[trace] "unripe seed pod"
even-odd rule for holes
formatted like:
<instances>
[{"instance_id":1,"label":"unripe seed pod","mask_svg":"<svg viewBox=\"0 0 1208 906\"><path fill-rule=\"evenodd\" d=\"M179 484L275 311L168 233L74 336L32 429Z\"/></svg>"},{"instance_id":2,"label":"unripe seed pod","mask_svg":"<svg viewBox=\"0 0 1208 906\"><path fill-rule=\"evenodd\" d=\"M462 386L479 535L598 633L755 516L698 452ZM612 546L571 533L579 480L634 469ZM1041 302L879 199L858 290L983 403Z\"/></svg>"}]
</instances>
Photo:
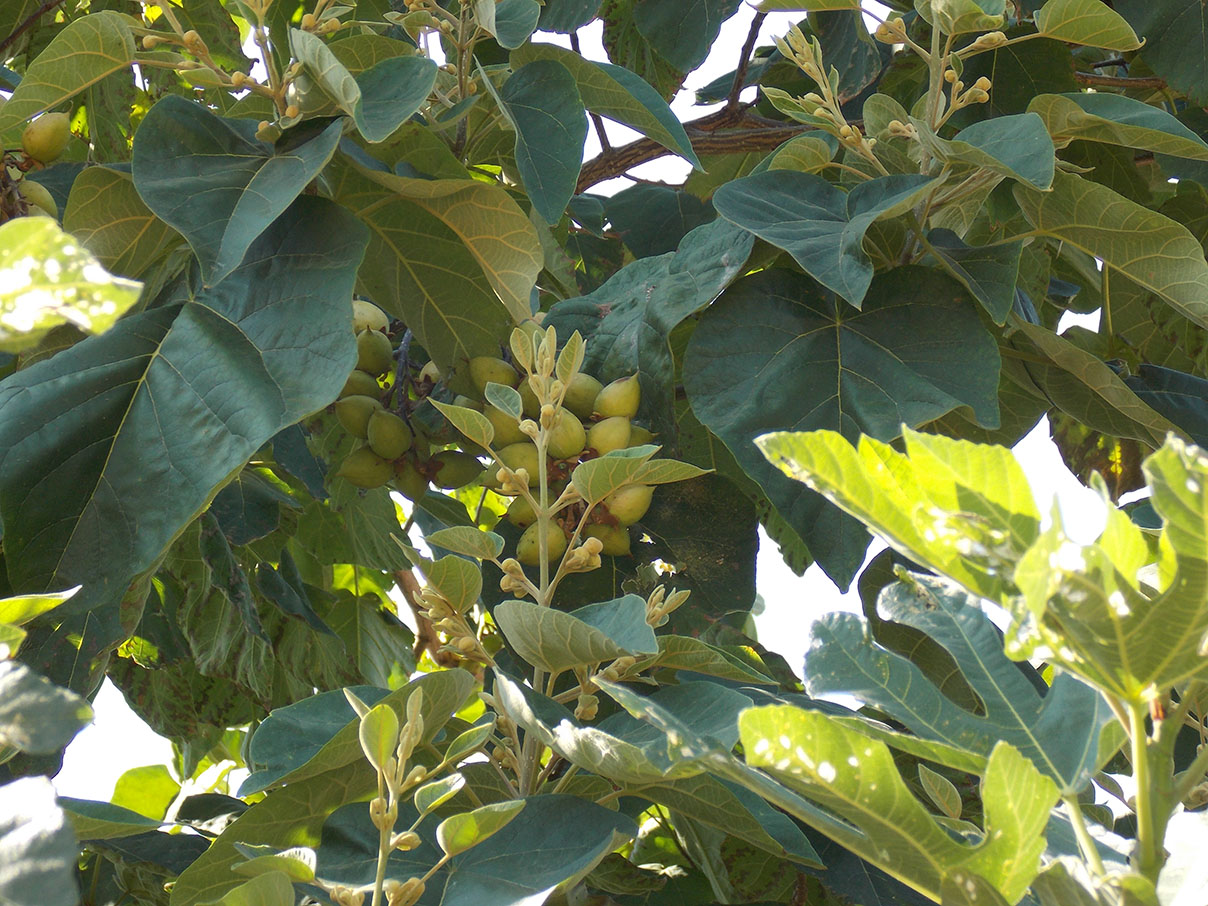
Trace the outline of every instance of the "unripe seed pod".
<instances>
[{"instance_id":1,"label":"unripe seed pod","mask_svg":"<svg viewBox=\"0 0 1208 906\"><path fill-rule=\"evenodd\" d=\"M536 520L536 514L532 506L526 498L521 496L514 499L507 511L506 516L507 520L518 527L525 528L533 524Z\"/></svg>"},{"instance_id":2,"label":"unripe seed pod","mask_svg":"<svg viewBox=\"0 0 1208 906\"><path fill-rule=\"evenodd\" d=\"M407 831L395 835L391 842L394 849L401 851L408 851L416 849L422 842L420 836L413 831ZM394 882L401 887L401 882Z\"/></svg>"},{"instance_id":3,"label":"unripe seed pod","mask_svg":"<svg viewBox=\"0 0 1208 906\"><path fill-rule=\"evenodd\" d=\"M575 374L567 387L563 400L563 407L569 410L581 419L586 419L591 416L595 401L603 386L598 380L589 375L580 372Z\"/></svg>"},{"instance_id":4,"label":"unripe seed pod","mask_svg":"<svg viewBox=\"0 0 1208 906\"><path fill-rule=\"evenodd\" d=\"M524 433L520 431L518 421L503 411L487 403L482 410L494 429L494 445L498 447L527 441L528 439Z\"/></svg>"},{"instance_id":5,"label":"unripe seed pod","mask_svg":"<svg viewBox=\"0 0 1208 906\"><path fill-rule=\"evenodd\" d=\"M362 371L354 369L350 374L340 394L340 398L356 395L374 397L382 390L374 376Z\"/></svg>"},{"instance_id":6,"label":"unripe seed pod","mask_svg":"<svg viewBox=\"0 0 1208 906\"><path fill-rule=\"evenodd\" d=\"M316 26L318 21L313 13L307 13L303 15L300 25L302 29L307 31L311 30Z\"/></svg>"},{"instance_id":7,"label":"unripe seed pod","mask_svg":"<svg viewBox=\"0 0 1208 906\"><path fill-rule=\"evenodd\" d=\"M385 312L371 302L367 302L362 298L353 298L353 330L359 333L363 330L379 330L383 331L390 326L390 320Z\"/></svg>"},{"instance_id":8,"label":"unripe seed pod","mask_svg":"<svg viewBox=\"0 0 1208 906\"><path fill-rule=\"evenodd\" d=\"M640 387L637 374L611 382L601 390L594 403L594 414L604 418L618 416L632 418L637 414L640 404Z\"/></svg>"},{"instance_id":9,"label":"unripe seed pod","mask_svg":"<svg viewBox=\"0 0 1208 906\"><path fill-rule=\"evenodd\" d=\"M368 421L366 435L370 447L381 457L388 460L395 460L410 448L413 440L413 433L404 420L396 415L383 409L372 412Z\"/></svg>"},{"instance_id":10,"label":"unripe seed pod","mask_svg":"<svg viewBox=\"0 0 1208 906\"><path fill-rule=\"evenodd\" d=\"M499 458L507 466L514 471L524 468L529 475L528 482L530 487L538 482L539 469L544 468L544 464L540 463L536 447L532 443L523 442L507 445L498 451Z\"/></svg>"},{"instance_id":11,"label":"unripe seed pod","mask_svg":"<svg viewBox=\"0 0 1208 906\"><path fill-rule=\"evenodd\" d=\"M613 526L599 524L591 524L585 530L585 536L597 539L604 545L599 553L610 556L629 556L631 552L629 532L624 525Z\"/></svg>"},{"instance_id":12,"label":"unripe seed pod","mask_svg":"<svg viewBox=\"0 0 1208 906\"><path fill-rule=\"evenodd\" d=\"M463 654L473 654L477 649L477 645L476 640L467 636L458 639L456 643L457 649Z\"/></svg>"},{"instance_id":13,"label":"unripe seed pod","mask_svg":"<svg viewBox=\"0 0 1208 906\"><path fill-rule=\"evenodd\" d=\"M536 395L527 379L520 381L518 388L522 403L523 414L529 418L537 419L540 414L541 406Z\"/></svg>"},{"instance_id":14,"label":"unripe seed pod","mask_svg":"<svg viewBox=\"0 0 1208 906\"><path fill-rule=\"evenodd\" d=\"M374 413L384 408L378 399L367 395L351 395L337 401L334 408L337 419L341 425L350 434L363 440L367 437L369 420Z\"/></svg>"},{"instance_id":15,"label":"unripe seed pod","mask_svg":"<svg viewBox=\"0 0 1208 906\"><path fill-rule=\"evenodd\" d=\"M443 450L432 456L432 461L436 468L432 482L443 489L454 489L464 487L477 479L484 469L482 463L473 455L457 450Z\"/></svg>"},{"instance_id":16,"label":"unripe seed pod","mask_svg":"<svg viewBox=\"0 0 1208 906\"><path fill-rule=\"evenodd\" d=\"M536 567L540 561L540 532L544 531L547 547L547 561L554 561L561 557L567 549L567 539L561 527L555 521L546 519L543 523L539 522L529 526L521 536L517 544L516 558L523 564Z\"/></svg>"},{"instance_id":17,"label":"unripe seed pod","mask_svg":"<svg viewBox=\"0 0 1208 906\"><path fill-rule=\"evenodd\" d=\"M359 488L371 489L383 486L394 476L394 470L391 462L378 456L369 447L362 447L349 454L341 463L337 475Z\"/></svg>"},{"instance_id":18,"label":"unripe seed pod","mask_svg":"<svg viewBox=\"0 0 1208 906\"><path fill-rule=\"evenodd\" d=\"M58 206L49 190L38 182L25 178L18 183L17 188L20 195L31 205L35 205L45 211L53 218L58 219Z\"/></svg>"},{"instance_id":19,"label":"unripe seed pod","mask_svg":"<svg viewBox=\"0 0 1208 906\"><path fill-rule=\"evenodd\" d=\"M438 366L432 361L428 361L421 369L418 376L418 381L422 383L426 380L434 384L440 381L441 377L441 372Z\"/></svg>"},{"instance_id":20,"label":"unripe seed pod","mask_svg":"<svg viewBox=\"0 0 1208 906\"><path fill-rule=\"evenodd\" d=\"M547 436L547 454L557 460L565 460L576 456L583 451L587 440L587 434L581 422L572 412L562 409L557 412L554 423Z\"/></svg>"},{"instance_id":21,"label":"unripe seed pod","mask_svg":"<svg viewBox=\"0 0 1208 906\"><path fill-rule=\"evenodd\" d=\"M496 383L512 387L516 386L520 379L518 374L512 366L500 358L481 356L469 360L469 371L471 382L480 396L485 393L486 383Z\"/></svg>"},{"instance_id":22,"label":"unripe seed pod","mask_svg":"<svg viewBox=\"0 0 1208 906\"><path fill-rule=\"evenodd\" d=\"M376 330L365 330L357 334L357 368L371 374L380 375L390 372L393 367L393 347L388 337L384 334Z\"/></svg>"},{"instance_id":23,"label":"unripe seed pod","mask_svg":"<svg viewBox=\"0 0 1208 906\"><path fill-rule=\"evenodd\" d=\"M409 460L405 460L395 466L395 475L393 486L408 499L414 501L421 499L426 495L429 483L426 477Z\"/></svg>"},{"instance_id":24,"label":"unripe seed pod","mask_svg":"<svg viewBox=\"0 0 1208 906\"><path fill-rule=\"evenodd\" d=\"M636 523L648 510L652 500L653 487L645 485L627 485L615 491L604 498L603 504L611 515L624 527Z\"/></svg>"},{"instance_id":25,"label":"unripe seed pod","mask_svg":"<svg viewBox=\"0 0 1208 906\"><path fill-rule=\"evenodd\" d=\"M621 416L612 416L592 425L587 434L587 446L596 451L598 455L604 455L615 450L626 448L630 443L632 428L629 418Z\"/></svg>"},{"instance_id":26,"label":"unripe seed pod","mask_svg":"<svg viewBox=\"0 0 1208 906\"><path fill-rule=\"evenodd\" d=\"M68 115L64 113L44 113L29 124L22 133L22 149L28 157L42 164L48 164L59 158L66 150L70 137L70 123Z\"/></svg>"},{"instance_id":27,"label":"unripe seed pod","mask_svg":"<svg viewBox=\"0 0 1208 906\"><path fill-rule=\"evenodd\" d=\"M655 434L648 429L639 425L632 425L628 446L630 447L639 446L651 443L655 439Z\"/></svg>"}]
</instances>

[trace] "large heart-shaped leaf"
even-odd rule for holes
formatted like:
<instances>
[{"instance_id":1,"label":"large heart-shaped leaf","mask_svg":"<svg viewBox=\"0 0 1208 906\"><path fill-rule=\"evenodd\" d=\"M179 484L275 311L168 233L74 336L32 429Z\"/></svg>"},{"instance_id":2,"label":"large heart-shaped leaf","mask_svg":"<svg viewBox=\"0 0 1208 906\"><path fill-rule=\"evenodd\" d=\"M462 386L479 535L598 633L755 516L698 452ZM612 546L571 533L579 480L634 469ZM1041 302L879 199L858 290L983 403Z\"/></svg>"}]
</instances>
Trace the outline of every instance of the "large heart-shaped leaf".
<instances>
[{"instance_id":1,"label":"large heart-shaped leaf","mask_svg":"<svg viewBox=\"0 0 1208 906\"><path fill-rule=\"evenodd\" d=\"M1031 101L1027 110L1040 116L1053 140L1064 145L1076 140L1108 143L1130 149L1138 148L1172 156L1200 160L1208 160L1208 143L1165 110L1122 95L1103 93L1079 93L1075 94L1041 94Z\"/></svg>"},{"instance_id":2,"label":"large heart-shaped leaf","mask_svg":"<svg viewBox=\"0 0 1208 906\"><path fill-rule=\"evenodd\" d=\"M358 129L368 142L381 142L393 133L416 112L428 97L435 83L438 67L432 59L420 56L400 56L383 60L354 77L360 89L360 97L352 112Z\"/></svg>"},{"instance_id":3,"label":"large heart-shaped leaf","mask_svg":"<svg viewBox=\"0 0 1208 906\"><path fill-rule=\"evenodd\" d=\"M770 170L726 183L715 192L713 202L720 215L786 251L814 278L859 308L873 278L873 264L861 247L866 231L876 220L907 211L935 180L920 175L893 175L864 181L847 193L817 175L790 170Z\"/></svg>"},{"instance_id":4,"label":"large heart-shaped leaf","mask_svg":"<svg viewBox=\"0 0 1208 906\"><path fill-rule=\"evenodd\" d=\"M685 354L683 382L696 416L725 444L831 576L849 581L863 557L862 533L850 529L842 536L842 520L804 487L788 481L764 460L752 441L763 433L792 426L799 430L826 427L853 437L861 433L889 440L898 436L902 424L917 425L966 405L982 425L997 425L997 348L959 284L939 271L917 267L894 269L872 281L867 307L858 313L807 278L788 270L772 269L750 276L732 286L701 318ZM738 374L755 375L754 382L734 380Z\"/></svg>"},{"instance_id":5,"label":"large heart-shaped leaf","mask_svg":"<svg viewBox=\"0 0 1208 906\"><path fill-rule=\"evenodd\" d=\"M741 0L647 0L635 5L634 18L638 30L659 55L683 72L690 72L702 63L720 32L723 24L740 6Z\"/></svg>"},{"instance_id":6,"label":"large heart-shaped leaf","mask_svg":"<svg viewBox=\"0 0 1208 906\"><path fill-rule=\"evenodd\" d=\"M1136 50L1143 45L1124 17L1100 0L1048 0L1035 14L1035 24L1040 34L1056 40L1099 48L1122 51Z\"/></svg>"},{"instance_id":7,"label":"large heart-shaped leaf","mask_svg":"<svg viewBox=\"0 0 1208 906\"><path fill-rule=\"evenodd\" d=\"M1027 183L1040 190L1048 190L1054 177L1056 157L1055 148L1042 119L1033 112L992 118L975 123L962 130L951 140L941 139L931 131L923 120L912 118L922 144L940 161L964 164Z\"/></svg>"},{"instance_id":8,"label":"large heart-shaped leaf","mask_svg":"<svg viewBox=\"0 0 1208 906\"><path fill-rule=\"evenodd\" d=\"M133 181L143 201L157 216L185 236L201 264L202 276L207 286L220 282L239 265L252 242L294 201L331 158L341 137L341 122L312 121L283 137L275 147L255 138L256 124L250 120L228 120L215 116L204 107L171 94L150 109L137 131L132 154Z\"/></svg>"},{"instance_id":9,"label":"large heart-shaped leaf","mask_svg":"<svg viewBox=\"0 0 1208 906\"><path fill-rule=\"evenodd\" d=\"M936 740L978 755L984 765L998 740L1012 744L1064 793L1074 795L1085 786L1098 768L1100 733L1116 719L1099 693L1068 674L1060 674L1043 698L1015 664L1004 655L1001 634L969 596L943 580L921 575L913 575L882 590L878 605L885 619L916 628L945 648L980 701L982 712L975 714L953 703L908 659L876 644L866 621L850 613L825 614L810 630L817 643L808 653L805 670L808 692L817 696L845 692L882 711L924 739Z\"/></svg>"},{"instance_id":10,"label":"large heart-shaped leaf","mask_svg":"<svg viewBox=\"0 0 1208 906\"><path fill-rule=\"evenodd\" d=\"M15 588L37 592L81 584L85 587L66 607L77 613L117 602L134 576L150 567L175 535L207 506L213 494L258 448L281 429L328 403L338 392L356 358L348 324L353 278L364 249L364 230L328 200L303 198L250 246L243 264L216 288L204 289L197 273L179 279L154 307L0 383L0 508L4 522L7 569ZM101 635L115 631L116 612L105 609Z\"/></svg>"},{"instance_id":11,"label":"large heart-shaped leaf","mask_svg":"<svg viewBox=\"0 0 1208 906\"><path fill-rule=\"evenodd\" d=\"M520 600L505 601L496 606L493 614L510 645L529 663L553 673L612 660L626 655L635 656L657 653L658 646L653 630L646 622L646 601L638 595L627 595L613 601L589 605L569 613Z\"/></svg>"}]
</instances>

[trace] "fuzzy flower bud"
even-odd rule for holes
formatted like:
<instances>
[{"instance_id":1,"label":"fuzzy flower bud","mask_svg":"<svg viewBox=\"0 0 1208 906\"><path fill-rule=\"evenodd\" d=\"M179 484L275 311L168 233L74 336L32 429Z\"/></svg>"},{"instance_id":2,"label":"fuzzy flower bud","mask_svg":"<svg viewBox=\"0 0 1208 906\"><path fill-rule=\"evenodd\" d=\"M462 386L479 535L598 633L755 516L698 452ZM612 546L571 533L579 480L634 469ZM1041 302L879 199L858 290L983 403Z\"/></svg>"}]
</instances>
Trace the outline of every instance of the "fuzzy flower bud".
<instances>
[{"instance_id":1,"label":"fuzzy flower bud","mask_svg":"<svg viewBox=\"0 0 1208 906\"><path fill-rule=\"evenodd\" d=\"M407 831L395 835L391 840L391 845L393 849L405 852L416 849L422 842L420 836L416 833L412 831Z\"/></svg>"}]
</instances>

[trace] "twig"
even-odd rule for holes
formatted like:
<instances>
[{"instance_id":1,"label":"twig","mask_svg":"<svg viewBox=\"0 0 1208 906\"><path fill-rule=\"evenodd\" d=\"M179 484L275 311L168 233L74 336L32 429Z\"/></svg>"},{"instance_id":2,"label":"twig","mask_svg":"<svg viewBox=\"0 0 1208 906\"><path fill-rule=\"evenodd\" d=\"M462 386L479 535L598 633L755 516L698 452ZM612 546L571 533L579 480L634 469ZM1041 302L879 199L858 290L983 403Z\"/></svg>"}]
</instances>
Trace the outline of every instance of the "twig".
<instances>
[{"instance_id":1,"label":"twig","mask_svg":"<svg viewBox=\"0 0 1208 906\"><path fill-rule=\"evenodd\" d=\"M0 41L0 52L2 52L36 22L45 13L61 5L65 0L47 0L42 5L25 19L6 37Z\"/></svg>"},{"instance_id":2,"label":"twig","mask_svg":"<svg viewBox=\"0 0 1208 906\"><path fill-rule=\"evenodd\" d=\"M418 662L426 650L435 662L443 666L452 666L457 660L444 652L440 651L441 646L439 638L432 623L427 617L419 602L420 585L412 570L396 570L393 575L416 620L417 628L413 652Z\"/></svg>"},{"instance_id":3,"label":"twig","mask_svg":"<svg viewBox=\"0 0 1208 906\"><path fill-rule=\"evenodd\" d=\"M1097 87L1142 88L1150 88L1159 90L1167 88L1167 82L1159 77L1125 77L1109 76L1080 72L1074 72L1074 78L1079 84Z\"/></svg>"},{"instance_id":4,"label":"twig","mask_svg":"<svg viewBox=\"0 0 1208 906\"><path fill-rule=\"evenodd\" d=\"M734 81L727 99L726 107L731 110L736 110L750 64L751 58L760 29L766 17L766 13L757 13L753 19L745 42L742 49L739 63L735 73Z\"/></svg>"},{"instance_id":5,"label":"twig","mask_svg":"<svg viewBox=\"0 0 1208 906\"><path fill-rule=\"evenodd\" d=\"M609 154L613 149L606 133L604 124L601 116L597 113L593 111L589 111L589 116L596 132L603 152ZM580 43L577 32L572 32L569 37L572 50L576 53L581 55Z\"/></svg>"}]
</instances>

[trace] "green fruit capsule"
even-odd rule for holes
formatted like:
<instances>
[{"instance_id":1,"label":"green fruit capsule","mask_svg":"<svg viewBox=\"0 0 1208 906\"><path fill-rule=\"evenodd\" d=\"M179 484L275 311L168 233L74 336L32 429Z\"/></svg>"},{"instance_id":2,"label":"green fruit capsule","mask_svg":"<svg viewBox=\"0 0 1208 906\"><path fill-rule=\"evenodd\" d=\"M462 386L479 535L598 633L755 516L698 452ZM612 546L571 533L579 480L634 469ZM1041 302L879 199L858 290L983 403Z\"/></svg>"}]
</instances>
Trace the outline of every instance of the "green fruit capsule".
<instances>
[{"instance_id":1,"label":"green fruit capsule","mask_svg":"<svg viewBox=\"0 0 1208 906\"><path fill-rule=\"evenodd\" d=\"M42 209L54 219L58 218L58 206L50 192L46 187L26 177L17 186L19 194L25 199L28 204Z\"/></svg>"},{"instance_id":2,"label":"green fruit capsule","mask_svg":"<svg viewBox=\"0 0 1208 906\"><path fill-rule=\"evenodd\" d=\"M372 413L368 421L366 435L370 447L380 456L388 460L395 460L411 447L413 440L412 431L403 419L383 408Z\"/></svg>"},{"instance_id":3,"label":"green fruit capsule","mask_svg":"<svg viewBox=\"0 0 1208 906\"><path fill-rule=\"evenodd\" d=\"M471 382L480 395L484 394L487 383L495 383L515 387L519 382L519 375L511 365L501 359L495 357L480 356L471 359L469 363L469 371Z\"/></svg>"},{"instance_id":4,"label":"green fruit capsule","mask_svg":"<svg viewBox=\"0 0 1208 906\"><path fill-rule=\"evenodd\" d=\"M382 405L379 400L371 396L351 395L338 400L334 407L337 419L341 425L350 434L364 440L367 436L369 420L374 413L383 409Z\"/></svg>"},{"instance_id":5,"label":"green fruit capsule","mask_svg":"<svg viewBox=\"0 0 1208 906\"><path fill-rule=\"evenodd\" d=\"M395 477L392 485L409 500L416 501L426 496L429 484L428 480L409 459L395 463L394 467Z\"/></svg>"},{"instance_id":6,"label":"green fruit capsule","mask_svg":"<svg viewBox=\"0 0 1208 906\"><path fill-rule=\"evenodd\" d=\"M563 409L558 411L555 422L547 435L547 454L555 460L565 460L579 455L586 445L587 435L583 425L575 415L567 410Z\"/></svg>"},{"instance_id":7,"label":"green fruit capsule","mask_svg":"<svg viewBox=\"0 0 1208 906\"><path fill-rule=\"evenodd\" d=\"M610 556L629 556L631 552L629 534L627 528L621 525L613 526L598 524L593 524L586 528L584 534L590 538L596 538L603 543L602 554Z\"/></svg>"},{"instance_id":8,"label":"green fruit capsule","mask_svg":"<svg viewBox=\"0 0 1208 906\"><path fill-rule=\"evenodd\" d=\"M370 330L384 332L388 329L389 319L385 312L373 303L359 299L353 299L353 317L354 331L359 334L362 330Z\"/></svg>"},{"instance_id":9,"label":"green fruit capsule","mask_svg":"<svg viewBox=\"0 0 1208 906\"><path fill-rule=\"evenodd\" d=\"M530 487L536 485L539 479L539 470L545 466L539 460L537 448L531 443L527 441L508 445L499 450L498 454L501 461L514 471L523 468L528 472L528 483Z\"/></svg>"},{"instance_id":10,"label":"green fruit capsule","mask_svg":"<svg viewBox=\"0 0 1208 906\"><path fill-rule=\"evenodd\" d=\"M357 395L375 397L382 391L374 376L362 371L354 369L350 374L340 394L340 398Z\"/></svg>"},{"instance_id":11,"label":"green fruit capsule","mask_svg":"<svg viewBox=\"0 0 1208 906\"><path fill-rule=\"evenodd\" d=\"M603 418L618 416L632 418L637 414L641 398L638 377L636 374L612 382L601 390L594 402L594 414Z\"/></svg>"},{"instance_id":12,"label":"green fruit capsule","mask_svg":"<svg viewBox=\"0 0 1208 906\"><path fill-rule=\"evenodd\" d=\"M455 489L463 487L475 481L484 470L482 463L474 455L456 450L444 450L435 454L431 461L434 467L433 484L444 489Z\"/></svg>"},{"instance_id":13,"label":"green fruit capsule","mask_svg":"<svg viewBox=\"0 0 1208 906\"><path fill-rule=\"evenodd\" d=\"M22 149L27 156L43 164L48 164L59 158L66 150L70 137L70 123L68 114L60 113L44 113L29 124L22 133Z\"/></svg>"},{"instance_id":14,"label":"green fruit capsule","mask_svg":"<svg viewBox=\"0 0 1208 906\"><path fill-rule=\"evenodd\" d=\"M648 510L652 501L653 487L645 485L627 485L610 494L603 499L603 504L608 511L623 527L636 523Z\"/></svg>"},{"instance_id":15,"label":"green fruit capsule","mask_svg":"<svg viewBox=\"0 0 1208 906\"><path fill-rule=\"evenodd\" d=\"M362 447L349 454L341 463L337 475L359 488L371 489L383 486L395 475L391 462L380 457L367 447Z\"/></svg>"},{"instance_id":16,"label":"green fruit capsule","mask_svg":"<svg viewBox=\"0 0 1208 906\"><path fill-rule=\"evenodd\" d=\"M631 447L640 446L652 443L656 435L647 428L637 425L632 425L629 442L627 446Z\"/></svg>"},{"instance_id":17,"label":"green fruit capsule","mask_svg":"<svg viewBox=\"0 0 1208 906\"><path fill-rule=\"evenodd\" d=\"M528 500L523 497L516 497L508 509L506 515L507 520L518 527L525 528L533 524L536 520L536 513Z\"/></svg>"},{"instance_id":18,"label":"green fruit capsule","mask_svg":"<svg viewBox=\"0 0 1208 906\"><path fill-rule=\"evenodd\" d=\"M547 547L547 562L555 561L563 555L567 548L567 539L561 527L554 520L547 520L543 523L534 523L524 531L517 543L516 558L523 564L531 566L540 565L540 532L544 531Z\"/></svg>"},{"instance_id":19,"label":"green fruit capsule","mask_svg":"<svg viewBox=\"0 0 1208 906\"><path fill-rule=\"evenodd\" d=\"M629 418L618 416L603 419L603 420L592 425L587 434L587 446L601 456L613 451L625 448L629 445L631 436L631 424Z\"/></svg>"},{"instance_id":20,"label":"green fruit capsule","mask_svg":"<svg viewBox=\"0 0 1208 906\"><path fill-rule=\"evenodd\" d=\"M485 404L483 411L494 430L493 446L500 447L529 441L527 436L520 431L518 421L508 414L489 404Z\"/></svg>"},{"instance_id":21,"label":"green fruit capsule","mask_svg":"<svg viewBox=\"0 0 1208 906\"><path fill-rule=\"evenodd\" d=\"M540 404L534 391L527 379L521 382L518 388L522 403L523 414L527 417L535 419L538 418L540 411Z\"/></svg>"},{"instance_id":22,"label":"green fruit capsule","mask_svg":"<svg viewBox=\"0 0 1208 906\"><path fill-rule=\"evenodd\" d=\"M481 412L484 408L484 404L480 401L472 399L469 397L459 394L454 397L453 401L453 405L464 408L466 408Z\"/></svg>"},{"instance_id":23,"label":"green fruit capsule","mask_svg":"<svg viewBox=\"0 0 1208 906\"><path fill-rule=\"evenodd\" d=\"M592 376L582 373L576 373L567 387L563 399L563 407L568 409L581 419L588 419L592 414L596 399L603 388L602 384Z\"/></svg>"},{"instance_id":24,"label":"green fruit capsule","mask_svg":"<svg viewBox=\"0 0 1208 906\"><path fill-rule=\"evenodd\" d=\"M357 334L357 369L375 375L382 375L391 371L393 367L393 346L386 335L376 330L364 330Z\"/></svg>"}]
</instances>

